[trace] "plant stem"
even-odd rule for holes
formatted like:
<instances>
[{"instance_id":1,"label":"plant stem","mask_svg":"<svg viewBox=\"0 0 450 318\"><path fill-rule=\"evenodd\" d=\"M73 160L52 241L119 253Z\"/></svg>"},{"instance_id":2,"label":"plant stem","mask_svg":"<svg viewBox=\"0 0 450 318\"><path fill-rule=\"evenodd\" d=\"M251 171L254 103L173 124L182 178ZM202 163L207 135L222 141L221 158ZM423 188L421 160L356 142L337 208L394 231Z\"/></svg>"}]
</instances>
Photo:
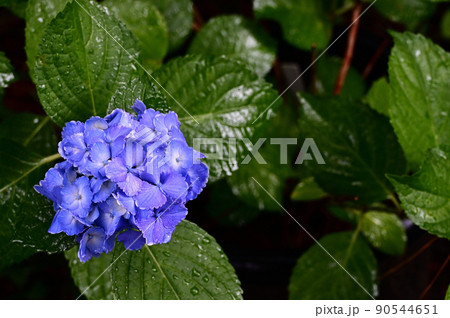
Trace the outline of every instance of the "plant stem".
<instances>
[{"instance_id":1,"label":"plant stem","mask_svg":"<svg viewBox=\"0 0 450 318\"><path fill-rule=\"evenodd\" d=\"M380 58L382 54L386 49L390 43L390 39L386 38L381 44L373 55L371 59L364 70L362 75L364 79L367 79L371 72L374 67Z\"/></svg>"},{"instance_id":2,"label":"plant stem","mask_svg":"<svg viewBox=\"0 0 450 318\"><path fill-rule=\"evenodd\" d=\"M362 225L362 221L364 217L365 216L361 216L359 220L356 228L353 234L351 239L350 244L347 250L346 255L342 263L342 266L345 268L350 257L354 246L356 242L358 236L361 230Z\"/></svg>"},{"instance_id":3,"label":"plant stem","mask_svg":"<svg viewBox=\"0 0 450 318\"><path fill-rule=\"evenodd\" d=\"M393 203L399 212L402 212L403 210L403 209L400 203L397 199L392 193L390 196L389 194L389 198Z\"/></svg>"},{"instance_id":4,"label":"plant stem","mask_svg":"<svg viewBox=\"0 0 450 318\"><path fill-rule=\"evenodd\" d=\"M355 5L353 9L352 16L352 20L353 24L350 30L347 42L347 46L345 56L342 64L340 70L333 93L336 95L340 94L344 85L347 74L350 67L353 56L359 25L359 17L361 13L362 9L362 4L358 1Z\"/></svg>"}]
</instances>

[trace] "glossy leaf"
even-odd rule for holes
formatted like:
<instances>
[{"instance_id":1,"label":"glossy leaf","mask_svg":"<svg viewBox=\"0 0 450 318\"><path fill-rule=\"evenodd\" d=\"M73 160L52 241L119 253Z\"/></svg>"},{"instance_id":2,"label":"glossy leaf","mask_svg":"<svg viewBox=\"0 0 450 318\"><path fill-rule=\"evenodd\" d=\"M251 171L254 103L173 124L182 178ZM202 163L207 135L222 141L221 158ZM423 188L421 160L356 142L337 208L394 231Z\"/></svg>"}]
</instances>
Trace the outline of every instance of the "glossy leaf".
<instances>
[{"instance_id":1,"label":"glossy leaf","mask_svg":"<svg viewBox=\"0 0 450 318\"><path fill-rule=\"evenodd\" d=\"M293 0L254 0L253 5L254 13L256 18L272 19L280 23L283 32L283 36L287 42L301 49L310 50L314 44L320 50L324 49L328 43L331 35L331 24L322 8L322 2L314 0L305 0L301 1Z\"/></svg>"},{"instance_id":2,"label":"glossy leaf","mask_svg":"<svg viewBox=\"0 0 450 318\"><path fill-rule=\"evenodd\" d=\"M218 56L224 55L229 58L233 58L238 59L244 62L256 73L260 76L266 75L270 70L275 59L276 47L276 43L264 29L256 23L241 16L233 15L228 16L221 16L211 19L203 26L194 39L189 49L189 53Z\"/></svg>"},{"instance_id":3,"label":"glossy leaf","mask_svg":"<svg viewBox=\"0 0 450 318\"><path fill-rule=\"evenodd\" d=\"M203 152L212 153L217 156L217 145L222 145L223 154L216 159L208 159L208 154L205 161L208 165L210 170L210 180L231 174L237 167L238 161L244 157L247 149L244 144L232 138L249 138L274 114L270 111L277 108L277 103L252 125L253 121L278 97L276 91L272 89L270 84L258 79L256 75L239 62L223 58L210 58L198 56L189 56L173 60L156 71L152 74L161 86L165 88L164 93L172 110L176 112L182 124L181 128L188 142L192 147L195 138L219 138L211 141L215 144L202 143L205 148L197 149ZM199 144L205 140L196 139Z\"/></svg>"},{"instance_id":4,"label":"glossy leaf","mask_svg":"<svg viewBox=\"0 0 450 318\"><path fill-rule=\"evenodd\" d=\"M373 109L379 113L389 117L390 93L390 88L389 84L385 78L383 77L374 82L372 86L366 96L365 100L369 105Z\"/></svg>"},{"instance_id":5,"label":"glossy leaf","mask_svg":"<svg viewBox=\"0 0 450 318\"><path fill-rule=\"evenodd\" d=\"M179 48L187 38L191 31L193 20L193 9L191 0L149 0L163 15L167 25L169 37L169 51L173 51Z\"/></svg>"},{"instance_id":6,"label":"glossy leaf","mask_svg":"<svg viewBox=\"0 0 450 318\"><path fill-rule=\"evenodd\" d=\"M406 234L401 221L396 215L389 213L372 211L368 211L363 215L361 231L372 245L382 251L388 254L395 254L399 255L403 253L406 245Z\"/></svg>"},{"instance_id":7,"label":"glossy leaf","mask_svg":"<svg viewBox=\"0 0 450 318\"><path fill-rule=\"evenodd\" d=\"M316 183L312 177L310 177L305 179L298 183L291 195L291 200L296 201L308 201L321 199L327 195L320 186Z\"/></svg>"},{"instance_id":8,"label":"glossy leaf","mask_svg":"<svg viewBox=\"0 0 450 318\"><path fill-rule=\"evenodd\" d=\"M450 115L450 88L448 79L450 78L450 55L441 48L422 36L409 33L398 34L394 32L394 44L389 63L389 74L391 89L391 98L390 109L391 121L400 143L411 166L415 171L419 167L428 149L448 143L450 139Z\"/></svg>"},{"instance_id":9,"label":"glossy leaf","mask_svg":"<svg viewBox=\"0 0 450 318\"><path fill-rule=\"evenodd\" d=\"M86 263L81 262L78 257L78 246L77 246L65 252L65 255L69 263L73 280L81 292L86 298L96 300L110 300L114 298L110 276L111 265L113 253L103 254L99 257L94 257Z\"/></svg>"},{"instance_id":10,"label":"glossy leaf","mask_svg":"<svg viewBox=\"0 0 450 318\"><path fill-rule=\"evenodd\" d=\"M305 160L304 163L310 171L319 185L328 193L338 195L345 195L358 198L363 202L373 202L387 199L394 194L388 181L385 177L385 173L403 173L405 169L405 162L400 148L387 118L377 113L364 104L337 97L327 98L320 98L309 96L300 96L303 112L300 119L301 137L306 138L313 138L326 164L319 164L314 160ZM309 150L310 155L314 158L311 150Z\"/></svg>"},{"instance_id":11,"label":"glossy leaf","mask_svg":"<svg viewBox=\"0 0 450 318\"><path fill-rule=\"evenodd\" d=\"M39 47L39 53L40 57L36 64L36 72L37 88L40 100L46 112L57 124L61 125L70 120L84 120L94 115L104 116L111 97L121 83L128 81L136 68L133 64L133 58L137 56L136 51L137 44L132 35L118 20L104 11L101 7L94 3L86 0L79 0L68 4L65 8L48 26ZM95 16L95 22L91 17Z\"/></svg>"},{"instance_id":12,"label":"glossy leaf","mask_svg":"<svg viewBox=\"0 0 450 318\"><path fill-rule=\"evenodd\" d=\"M121 20L124 22L128 29L132 31L134 35L139 42L141 50L141 55L145 62L156 63L160 62L167 53L169 41L167 27L163 16L151 2L144 0L108 0L101 3L105 6Z\"/></svg>"},{"instance_id":13,"label":"glossy leaf","mask_svg":"<svg viewBox=\"0 0 450 318\"><path fill-rule=\"evenodd\" d=\"M35 79L34 72L36 57L38 56L39 44L49 23L55 18L58 13L62 11L69 0L48 0L44 1L40 0L29 0L26 10L26 23L25 36L26 40L25 45L25 49L27 56L27 64L30 71L30 76L34 82Z\"/></svg>"},{"instance_id":14,"label":"glossy leaf","mask_svg":"<svg viewBox=\"0 0 450 318\"><path fill-rule=\"evenodd\" d=\"M125 251L123 244L118 244L114 251L113 264L111 273L114 294L117 299L242 299L242 292L238 278L223 251L213 238L204 231L194 224L184 220L176 229L170 242L165 244L150 246L145 245L140 251Z\"/></svg>"},{"instance_id":15,"label":"glossy leaf","mask_svg":"<svg viewBox=\"0 0 450 318\"><path fill-rule=\"evenodd\" d=\"M433 234L450 239L450 147L442 145L442 149L433 149L429 151L420 171L412 176L396 176L390 175L389 179L395 187L401 201L401 204L409 218L416 224L422 228Z\"/></svg>"},{"instance_id":16,"label":"glossy leaf","mask_svg":"<svg viewBox=\"0 0 450 318\"><path fill-rule=\"evenodd\" d=\"M318 94L327 95L332 95L340 70L342 62L341 58L322 56L317 62L316 71L317 69L317 77L315 85ZM351 97L359 100L365 93L365 85L364 80L360 73L353 67L350 67L345 80L340 96L345 97Z\"/></svg>"},{"instance_id":17,"label":"glossy leaf","mask_svg":"<svg viewBox=\"0 0 450 318\"><path fill-rule=\"evenodd\" d=\"M14 81L15 80L15 76L13 72L13 68L9 60L5 55L4 52L0 52L0 98L3 94L3 92L4 88L8 87L10 83Z\"/></svg>"},{"instance_id":18,"label":"glossy leaf","mask_svg":"<svg viewBox=\"0 0 450 318\"><path fill-rule=\"evenodd\" d=\"M165 113L170 110L165 97L144 72L139 76L132 77L130 81L126 82L118 88L112 97L109 103L107 112L110 113L117 108L123 109L131 113L135 112L131 108L136 99L140 99L148 107Z\"/></svg>"},{"instance_id":19,"label":"glossy leaf","mask_svg":"<svg viewBox=\"0 0 450 318\"><path fill-rule=\"evenodd\" d=\"M32 151L41 155L46 156L50 155L56 152L57 142L56 132L49 118L29 113L20 113L18 114L14 114L8 117L2 122L0 124L0 138L9 139L16 141Z\"/></svg>"},{"instance_id":20,"label":"glossy leaf","mask_svg":"<svg viewBox=\"0 0 450 318\"><path fill-rule=\"evenodd\" d=\"M307 251L299 258L291 276L289 285L290 299L333 299L337 300L366 299L372 298L348 275L352 275L371 295L375 297L377 292L376 275L377 277L377 262L369 246L361 238L357 238L352 248L351 246L352 232L342 232L328 235L319 240L320 244L344 267L349 274L346 273L321 247L316 244Z\"/></svg>"}]
</instances>

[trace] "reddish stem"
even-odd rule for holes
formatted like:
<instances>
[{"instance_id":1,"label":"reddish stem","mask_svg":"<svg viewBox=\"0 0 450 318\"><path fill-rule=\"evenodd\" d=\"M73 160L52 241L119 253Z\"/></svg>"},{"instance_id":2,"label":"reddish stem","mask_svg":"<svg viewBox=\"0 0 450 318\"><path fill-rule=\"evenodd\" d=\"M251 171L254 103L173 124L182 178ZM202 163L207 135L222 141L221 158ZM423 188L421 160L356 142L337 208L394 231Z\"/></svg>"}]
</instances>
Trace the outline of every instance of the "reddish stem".
<instances>
[{"instance_id":1,"label":"reddish stem","mask_svg":"<svg viewBox=\"0 0 450 318\"><path fill-rule=\"evenodd\" d=\"M433 285L439 276L445 268L450 260L450 255L449 255L441 266L440 268L432 280L426 288L419 297L419 299L423 299L424 297Z\"/></svg>"},{"instance_id":2,"label":"reddish stem","mask_svg":"<svg viewBox=\"0 0 450 318\"><path fill-rule=\"evenodd\" d=\"M389 44L390 43L390 39L389 38L385 38L384 40L373 55L371 59L364 70L362 75L364 79L367 79L369 75L378 61L381 56Z\"/></svg>"},{"instance_id":3,"label":"reddish stem","mask_svg":"<svg viewBox=\"0 0 450 318\"><path fill-rule=\"evenodd\" d=\"M359 2L357 2L354 7L352 13L352 18L353 24L350 29L348 38L347 42L347 46L345 56L342 64L340 70L333 93L336 95L340 94L344 85L347 74L350 67L354 52L355 45L359 26L359 18L361 14L362 8L362 4Z\"/></svg>"}]
</instances>

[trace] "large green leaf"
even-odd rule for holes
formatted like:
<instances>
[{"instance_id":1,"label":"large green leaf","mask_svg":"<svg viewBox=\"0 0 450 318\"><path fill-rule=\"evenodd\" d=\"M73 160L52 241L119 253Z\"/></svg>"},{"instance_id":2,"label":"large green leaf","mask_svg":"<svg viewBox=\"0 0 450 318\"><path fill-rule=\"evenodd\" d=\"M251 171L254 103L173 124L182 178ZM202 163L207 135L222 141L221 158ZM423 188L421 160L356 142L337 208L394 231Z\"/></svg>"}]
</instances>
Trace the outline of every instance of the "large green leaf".
<instances>
[{"instance_id":1,"label":"large green leaf","mask_svg":"<svg viewBox=\"0 0 450 318\"><path fill-rule=\"evenodd\" d=\"M121 243L115 247L111 274L114 295L118 299L242 299L242 292L239 281L233 269L221 248L211 236L194 224L184 220L176 229L170 242L165 244L150 246L145 245L140 251L126 251Z\"/></svg>"},{"instance_id":2,"label":"large green leaf","mask_svg":"<svg viewBox=\"0 0 450 318\"><path fill-rule=\"evenodd\" d=\"M271 85L261 80L243 64L237 61L228 59L196 56L189 56L173 60L156 71L153 75L161 86L171 108L177 113L182 124L181 128L190 146L195 145L194 138L216 138L207 150L212 153L217 151L217 144L224 144L222 158L212 159L205 159L210 169L210 177L214 179L226 175L237 169L238 160L246 155L247 147L237 139L235 148L233 139L250 138L272 115L271 111L267 112L253 124L252 123L277 97L276 91L272 89ZM205 152L205 148L197 149ZM236 148L236 155L232 154Z\"/></svg>"},{"instance_id":3,"label":"large green leaf","mask_svg":"<svg viewBox=\"0 0 450 318\"><path fill-rule=\"evenodd\" d=\"M105 12L103 8L92 2L85 0L78 0L68 4L62 12L48 25L39 48L39 58L36 63L36 76L37 88L41 102L46 112L57 124L61 125L70 120L84 120L94 115L104 116L111 97L120 84L129 80L136 68L133 64L133 59L137 57L136 50L137 44L132 35L117 19Z\"/></svg>"},{"instance_id":4,"label":"large green leaf","mask_svg":"<svg viewBox=\"0 0 450 318\"><path fill-rule=\"evenodd\" d=\"M322 9L322 1L312 0L304 0L300 1L294 0L253 0L253 7L256 18L272 19L280 23L286 41L301 49L310 50L314 44L320 50L324 49L327 45L331 35L331 24L327 16ZM329 6L328 2L326 5Z\"/></svg>"},{"instance_id":5,"label":"large green leaf","mask_svg":"<svg viewBox=\"0 0 450 318\"><path fill-rule=\"evenodd\" d=\"M180 47L190 34L193 20L193 9L191 0L149 0L163 15L167 25L169 37L169 50L172 51Z\"/></svg>"},{"instance_id":6,"label":"large green leaf","mask_svg":"<svg viewBox=\"0 0 450 318\"><path fill-rule=\"evenodd\" d=\"M163 16L151 2L143 0L108 0L101 3L106 7L124 22L127 27L131 30L139 42L144 62L149 63L157 63L161 61L167 53L169 41L167 27Z\"/></svg>"},{"instance_id":7,"label":"large green leaf","mask_svg":"<svg viewBox=\"0 0 450 318\"><path fill-rule=\"evenodd\" d=\"M317 77L315 85L318 94L323 94L332 95L340 70L342 62L342 59L335 57L322 56L317 62L316 68L317 72ZM359 99L365 94L365 85L364 80L360 73L354 67L350 67L347 74L344 85L340 94L343 97L351 97L355 99Z\"/></svg>"},{"instance_id":8,"label":"large green leaf","mask_svg":"<svg viewBox=\"0 0 450 318\"><path fill-rule=\"evenodd\" d=\"M385 173L403 173L405 169L405 162L399 145L386 117L378 114L367 106L361 103L337 97L323 98L308 96L300 96L303 112L300 119L301 137L306 138L313 138L324 159L325 164L318 164L313 160L305 161L306 165L314 177L316 181L327 193L357 197L363 202L373 202L383 200L391 197L393 192L389 182L385 177Z\"/></svg>"},{"instance_id":9,"label":"large green leaf","mask_svg":"<svg viewBox=\"0 0 450 318\"><path fill-rule=\"evenodd\" d=\"M389 179L395 187L401 201L402 206L410 219L416 224L422 228L433 234L450 239L450 147L441 145L441 149L435 148L429 151L427 156L421 167L420 171L412 176L396 176L390 175Z\"/></svg>"},{"instance_id":10,"label":"large green leaf","mask_svg":"<svg viewBox=\"0 0 450 318\"><path fill-rule=\"evenodd\" d=\"M68 237L64 234L52 235L47 232L55 213L51 202L34 191L33 187L44 175L49 163L60 156L51 156L43 158L13 140L0 139L0 173L2 177L0 181L0 251L2 255L0 267L6 266L24 259L36 252L42 251L53 253L70 248L75 242L73 237Z\"/></svg>"},{"instance_id":11,"label":"large green leaf","mask_svg":"<svg viewBox=\"0 0 450 318\"><path fill-rule=\"evenodd\" d=\"M375 298L377 291L376 276L377 278L377 262L369 246L361 239L357 237L352 246L352 232L342 232L327 235L318 241L345 269L348 273L343 270L321 247L316 244L303 254L298 260L290 279L289 290L291 299L333 299L337 300L364 299L372 298L363 290L362 287ZM349 275L350 274L361 285L360 287Z\"/></svg>"},{"instance_id":12,"label":"large green leaf","mask_svg":"<svg viewBox=\"0 0 450 318\"><path fill-rule=\"evenodd\" d=\"M13 72L13 68L10 63L9 59L5 56L4 52L0 52L0 98L3 94L3 90L15 79L15 76Z\"/></svg>"},{"instance_id":13,"label":"large green leaf","mask_svg":"<svg viewBox=\"0 0 450 318\"><path fill-rule=\"evenodd\" d=\"M38 46L41 41L47 26L53 18L55 18L58 13L62 11L69 0L29 0L26 10L26 22L25 37L26 39L25 48L27 56L27 64L30 71L30 75L33 81L35 80L34 74L35 62L38 52Z\"/></svg>"},{"instance_id":14,"label":"large green leaf","mask_svg":"<svg viewBox=\"0 0 450 318\"><path fill-rule=\"evenodd\" d=\"M65 255L69 263L73 280L78 287L80 291L86 298L95 300L114 299L112 288L112 285L109 272L112 259L113 253L103 254L99 257L94 257L86 263L81 262L78 257L78 246L77 246L65 252Z\"/></svg>"},{"instance_id":15,"label":"large green leaf","mask_svg":"<svg viewBox=\"0 0 450 318\"><path fill-rule=\"evenodd\" d=\"M450 300L450 284L449 286L446 293L445 298L445 300Z\"/></svg>"},{"instance_id":16,"label":"large green leaf","mask_svg":"<svg viewBox=\"0 0 450 318\"><path fill-rule=\"evenodd\" d=\"M373 109L382 114L389 117L390 97L390 88L389 84L386 79L383 77L374 82L372 86L366 96L365 100L369 105Z\"/></svg>"},{"instance_id":17,"label":"large green leaf","mask_svg":"<svg viewBox=\"0 0 450 318\"><path fill-rule=\"evenodd\" d=\"M228 16L221 16L211 19L198 33L194 39L189 49L190 53L219 56L223 55L229 58L235 58L243 61L248 64L251 69L260 76L266 75L270 70L275 59L276 47L276 43L264 29L256 23L241 16L233 15Z\"/></svg>"},{"instance_id":18,"label":"large green leaf","mask_svg":"<svg viewBox=\"0 0 450 318\"><path fill-rule=\"evenodd\" d=\"M388 254L403 254L406 244L406 234L401 221L395 214L383 212L369 211L363 214L361 231L373 246Z\"/></svg>"},{"instance_id":19,"label":"large green leaf","mask_svg":"<svg viewBox=\"0 0 450 318\"><path fill-rule=\"evenodd\" d=\"M17 114L14 114L6 118L0 125L0 138L9 139L16 141L34 152L44 156L48 156L56 152L57 146L57 139L55 130L49 118L29 113L21 113Z\"/></svg>"},{"instance_id":20,"label":"large green leaf","mask_svg":"<svg viewBox=\"0 0 450 318\"><path fill-rule=\"evenodd\" d=\"M391 89L390 109L391 121L406 156L413 169L417 169L424 158L427 150L448 143L450 139L450 80L450 55L441 48L422 36L409 33L393 33L395 43L389 62L389 74Z\"/></svg>"}]
</instances>

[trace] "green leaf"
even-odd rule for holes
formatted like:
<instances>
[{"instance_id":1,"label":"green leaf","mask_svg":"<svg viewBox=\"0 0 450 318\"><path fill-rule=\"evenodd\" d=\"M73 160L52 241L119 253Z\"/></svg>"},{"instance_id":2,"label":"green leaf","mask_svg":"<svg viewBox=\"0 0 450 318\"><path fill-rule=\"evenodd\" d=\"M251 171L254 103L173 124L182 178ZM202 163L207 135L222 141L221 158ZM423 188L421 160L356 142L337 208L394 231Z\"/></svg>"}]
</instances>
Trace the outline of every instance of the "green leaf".
<instances>
[{"instance_id":1,"label":"green leaf","mask_svg":"<svg viewBox=\"0 0 450 318\"><path fill-rule=\"evenodd\" d=\"M26 22L25 37L26 41L25 45L25 49L27 56L27 64L30 72L30 76L33 81L35 81L35 73L34 71L36 58L38 54L39 44L49 23L55 18L58 13L62 11L69 0L48 0L44 1L40 0L29 0L26 10Z\"/></svg>"},{"instance_id":2,"label":"green leaf","mask_svg":"<svg viewBox=\"0 0 450 318\"><path fill-rule=\"evenodd\" d=\"M36 64L36 74L37 88L40 100L46 112L59 126L70 120L84 120L94 115L104 116L111 97L120 84L129 80L136 69L132 62L137 55L136 50L137 45L131 33L115 18L105 12L103 8L92 2L78 0L68 4L65 8L48 26L39 47L39 59ZM95 17L95 22L91 17Z\"/></svg>"},{"instance_id":3,"label":"green leaf","mask_svg":"<svg viewBox=\"0 0 450 318\"><path fill-rule=\"evenodd\" d=\"M444 14L441 21L441 33L444 38L448 40L449 38L450 40L450 9L447 9L447 10Z\"/></svg>"},{"instance_id":4,"label":"green leaf","mask_svg":"<svg viewBox=\"0 0 450 318\"><path fill-rule=\"evenodd\" d=\"M291 200L296 201L309 201L321 199L327 195L320 186L316 183L312 177L308 177L297 184L297 185L291 195Z\"/></svg>"},{"instance_id":5,"label":"green leaf","mask_svg":"<svg viewBox=\"0 0 450 318\"><path fill-rule=\"evenodd\" d=\"M57 159L60 155L43 158L13 140L0 139L0 173L2 177L0 181L0 206L2 213L0 213L0 251L2 255L0 267L7 266L24 259L36 252L43 251L50 253L55 253L71 247L75 242L74 237L68 237L64 234L52 235L47 232L55 213L51 202L36 192L33 187L43 176L50 162Z\"/></svg>"},{"instance_id":6,"label":"green leaf","mask_svg":"<svg viewBox=\"0 0 450 318\"><path fill-rule=\"evenodd\" d=\"M109 103L107 112L110 113L117 108L123 109L128 112L133 113L131 106L133 106L136 99L143 101L146 106L165 113L171 109L167 106L167 101L165 97L151 81L147 75L142 71L140 76L133 77L130 81L126 82L116 90Z\"/></svg>"},{"instance_id":7,"label":"green leaf","mask_svg":"<svg viewBox=\"0 0 450 318\"><path fill-rule=\"evenodd\" d=\"M243 143L236 141L235 146L232 138L251 138L255 133L272 115L272 109L276 109L277 103L267 112L253 124L252 124L277 97L277 92L267 83L260 79L240 62L223 58L218 58L195 56L190 56L175 59L163 66L152 74L161 86L165 88L164 93L172 110L177 113L182 124L181 129L190 145L194 145L194 138L216 138L216 144L211 145L205 150L217 155L217 144L223 145L223 156L216 159L205 159L210 169L210 179L215 179L232 173L237 167L238 160L243 158L247 149ZM203 148L198 150L205 152Z\"/></svg>"},{"instance_id":8,"label":"green leaf","mask_svg":"<svg viewBox=\"0 0 450 318\"><path fill-rule=\"evenodd\" d=\"M398 34L394 32L394 44L389 63L389 75L391 90L390 108L391 122L405 153L406 158L414 170L418 168L428 149L437 147L450 141L450 115L450 81L450 55L441 48L422 36L409 33Z\"/></svg>"},{"instance_id":9,"label":"green leaf","mask_svg":"<svg viewBox=\"0 0 450 318\"><path fill-rule=\"evenodd\" d=\"M169 41L167 27L163 15L159 12L157 8L147 1L143 0L108 0L101 3L105 6L120 19L124 22L127 27L131 30L136 38L139 42L144 62L159 63L167 53Z\"/></svg>"},{"instance_id":10,"label":"green leaf","mask_svg":"<svg viewBox=\"0 0 450 318\"><path fill-rule=\"evenodd\" d=\"M149 0L163 15L167 25L169 37L169 51L173 51L179 48L187 38L191 31L193 20L193 9L191 0Z\"/></svg>"},{"instance_id":11,"label":"green leaf","mask_svg":"<svg viewBox=\"0 0 450 318\"><path fill-rule=\"evenodd\" d=\"M365 98L365 102L369 104L370 107L379 113L389 117L390 97L390 88L389 84L386 79L383 77L374 82L372 86L367 94Z\"/></svg>"},{"instance_id":12,"label":"green leaf","mask_svg":"<svg viewBox=\"0 0 450 318\"><path fill-rule=\"evenodd\" d=\"M409 29L415 29L425 20L431 17L435 11L436 5L427 0L428 1L420 0L377 0L373 6L383 15L390 20L396 22L404 24ZM372 4L373 0L364 0L364 1Z\"/></svg>"},{"instance_id":13,"label":"green leaf","mask_svg":"<svg viewBox=\"0 0 450 318\"><path fill-rule=\"evenodd\" d=\"M326 164L319 164L314 160L305 160L304 162L319 185L329 194L342 195L357 197L363 202L373 202L388 199L394 194L388 181L385 177L385 173L403 173L405 169L405 162L400 148L387 118L377 113L364 104L338 97L322 98L307 96L300 96L303 112L300 120L301 138L313 138Z\"/></svg>"},{"instance_id":14,"label":"green leaf","mask_svg":"<svg viewBox=\"0 0 450 318\"><path fill-rule=\"evenodd\" d=\"M450 300L450 286L449 284L449 288L448 288L445 296L445 300Z\"/></svg>"},{"instance_id":15,"label":"green leaf","mask_svg":"<svg viewBox=\"0 0 450 318\"><path fill-rule=\"evenodd\" d=\"M321 247L316 244L299 258L293 270L289 285L290 299L332 299L336 300L365 299L370 299L370 297ZM351 245L352 236L352 232L342 232L327 235L318 241L365 289L373 296L376 296L377 290L376 278L377 276L377 262L370 248L361 238L357 238L352 247Z\"/></svg>"},{"instance_id":16,"label":"green leaf","mask_svg":"<svg viewBox=\"0 0 450 318\"><path fill-rule=\"evenodd\" d=\"M9 59L5 56L4 52L0 52L0 98L3 94L3 92L4 88L8 87L10 83L14 81L15 80L15 76L13 72L13 68L10 63Z\"/></svg>"},{"instance_id":17,"label":"green leaf","mask_svg":"<svg viewBox=\"0 0 450 318\"><path fill-rule=\"evenodd\" d=\"M450 146L443 146L439 149L435 148L429 151L427 156L419 172L411 176L398 176L390 175L389 179L394 186L399 196L403 208L410 219L416 224L422 228L433 234L450 239Z\"/></svg>"},{"instance_id":18,"label":"green leaf","mask_svg":"<svg viewBox=\"0 0 450 318\"><path fill-rule=\"evenodd\" d=\"M78 257L78 246L77 246L65 252L65 255L69 263L73 280L78 287L80 291L86 298L96 300L108 300L115 299L112 290L112 285L109 272L107 271L109 266L111 265L113 253L103 254L99 257L94 257L86 263L81 262Z\"/></svg>"},{"instance_id":19,"label":"green leaf","mask_svg":"<svg viewBox=\"0 0 450 318\"><path fill-rule=\"evenodd\" d=\"M51 123L50 118L29 113L21 113L17 114L14 114L6 118L0 125L0 138L9 139L14 140L34 152L44 156L48 156L54 153L57 148L57 140L56 133L52 124Z\"/></svg>"},{"instance_id":20,"label":"green leaf","mask_svg":"<svg viewBox=\"0 0 450 318\"><path fill-rule=\"evenodd\" d=\"M363 215L361 231L372 245L387 254L395 254L399 255L404 252L406 244L406 234L401 221L396 215L389 213L372 211L368 211Z\"/></svg>"},{"instance_id":21,"label":"green leaf","mask_svg":"<svg viewBox=\"0 0 450 318\"><path fill-rule=\"evenodd\" d=\"M121 243L114 248L113 266L111 272L111 276L115 298L120 299L242 299L242 292L238 278L223 251L213 238L204 231L194 224L184 220L176 229L170 242L165 244L150 246L145 245L140 251L126 251Z\"/></svg>"},{"instance_id":22,"label":"green leaf","mask_svg":"<svg viewBox=\"0 0 450 318\"><path fill-rule=\"evenodd\" d=\"M310 50L315 44L318 50L323 50L328 43L331 36L332 27L328 18L322 9L324 5L321 1L311 0L305 0L301 1L293 0L254 0L253 5L254 13L256 18L272 19L280 23L285 40L291 44L301 49Z\"/></svg>"},{"instance_id":23,"label":"green leaf","mask_svg":"<svg viewBox=\"0 0 450 318\"><path fill-rule=\"evenodd\" d=\"M241 16L235 15L221 16L211 19L207 24L203 26L194 39L189 49L189 53L218 56L224 55L229 58L233 58L238 59L248 64L249 68L261 77L267 74L270 70L275 59L276 49L276 43L264 29L256 23Z\"/></svg>"},{"instance_id":24,"label":"green leaf","mask_svg":"<svg viewBox=\"0 0 450 318\"><path fill-rule=\"evenodd\" d=\"M342 58L322 56L317 63L317 77L315 85L318 93L324 95L332 95L340 70L342 62ZM363 78L359 72L354 67L350 67L342 90L340 96L345 97L351 97L355 99L360 99L365 94L365 83Z\"/></svg>"}]
</instances>

